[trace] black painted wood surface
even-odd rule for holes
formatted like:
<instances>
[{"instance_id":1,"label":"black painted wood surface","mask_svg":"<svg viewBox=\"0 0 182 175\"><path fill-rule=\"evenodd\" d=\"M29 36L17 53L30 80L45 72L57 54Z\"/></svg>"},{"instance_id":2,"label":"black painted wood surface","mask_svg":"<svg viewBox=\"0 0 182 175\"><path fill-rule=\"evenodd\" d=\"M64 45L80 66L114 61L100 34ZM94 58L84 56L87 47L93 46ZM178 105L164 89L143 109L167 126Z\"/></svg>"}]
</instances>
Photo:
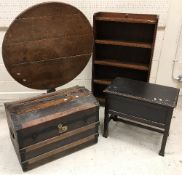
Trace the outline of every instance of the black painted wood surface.
<instances>
[{"instance_id":1,"label":"black painted wood surface","mask_svg":"<svg viewBox=\"0 0 182 175\"><path fill-rule=\"evenodd\" d=\"M105 112L104 127L104 137L108 137L108 129L110 120L119 121L129 124L161 133L163 133L163 138L160 152L158 153L162 156L164 156L167 139L168 136L174 107L176 107L178 97L179 93L179 89L149 83L118 77L107 87L104 91L106 95Z\"/></svg>"},{"instance_id":2,"label":"black painted wood surface","mask_svg":"<svg viewBox=\"0 0 182 175\"><path fill-rule=\"evenodd\" d=\"M154 104L158 104L164 106L166 106L174 108L176 105L178 97L179 91L180 90L172 87L168 87L160 85L150 83L146 83L141 81L133 80L125 78L118 77L113 81L109 87L103 91L109 94L115 94L120 96L127 97L134 99L149 102Z\"/></svg>"}]
</instances>

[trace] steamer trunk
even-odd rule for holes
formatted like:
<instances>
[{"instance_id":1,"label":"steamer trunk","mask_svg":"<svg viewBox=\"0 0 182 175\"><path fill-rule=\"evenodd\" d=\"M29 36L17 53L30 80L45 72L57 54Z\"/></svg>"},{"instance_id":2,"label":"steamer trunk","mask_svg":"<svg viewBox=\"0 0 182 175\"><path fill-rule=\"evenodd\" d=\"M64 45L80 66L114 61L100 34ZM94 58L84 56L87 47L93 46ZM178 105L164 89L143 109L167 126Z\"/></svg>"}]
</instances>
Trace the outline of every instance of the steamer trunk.
<instances>
[{"instance_id":1,"label":"steamer trunk","mask_svg":"<svg viewBox=\"0 0 182 175\"><path fill-rule=\"evenodd\" d=\"M83 87L76 86L68 89L57 91L52 93L46 94L20 101L8 103L5 104L5 106L11 139L20 162L24 171L35 167L39 165L59 157L63 156L80 149L93 144L97 142L98 135L99 113L99 105L95 98L88 90Z\"/></svg>"}]
</instances>

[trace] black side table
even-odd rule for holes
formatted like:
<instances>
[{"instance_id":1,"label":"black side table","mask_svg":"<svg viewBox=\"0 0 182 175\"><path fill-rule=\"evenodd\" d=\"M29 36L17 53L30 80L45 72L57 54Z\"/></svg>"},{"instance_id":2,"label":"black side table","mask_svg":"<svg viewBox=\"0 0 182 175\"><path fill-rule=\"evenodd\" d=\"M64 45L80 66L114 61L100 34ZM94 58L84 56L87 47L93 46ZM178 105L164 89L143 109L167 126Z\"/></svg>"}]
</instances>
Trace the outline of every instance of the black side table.
<instances>
[{"instance_id":1,"label":"black side table","mask_svg":"<svg viewBox=\"0 0 182 175\"><path fill-rule=\"evenodd\" d=\"M124 78L117 78L104 90L106 99L105 108L104 131L103 137L108 137L108 128L109 122L112 118L115 121L119 121L123 122L154 131L161 133L163 133L163 136L161 148L159 155L164 156L165 149L167 138L169 134L170 125L173 112L173 110L176 106L178 98L179 93L179 89L143 82Z\"/></svg>"}]
</instances>

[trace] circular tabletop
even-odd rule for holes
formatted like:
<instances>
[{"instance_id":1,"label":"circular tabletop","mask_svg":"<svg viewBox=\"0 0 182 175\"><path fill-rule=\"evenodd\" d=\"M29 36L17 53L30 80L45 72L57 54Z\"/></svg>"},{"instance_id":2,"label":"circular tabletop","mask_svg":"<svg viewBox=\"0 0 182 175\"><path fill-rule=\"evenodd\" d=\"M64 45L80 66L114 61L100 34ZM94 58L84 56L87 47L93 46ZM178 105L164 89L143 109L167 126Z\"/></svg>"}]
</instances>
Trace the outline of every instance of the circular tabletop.
<instances>
[{"instance_id":1,"label":"circular tabletop","mask_svg":"<svg viewBox=\"0 0 182 175\"><path fill-rule=\"evenodd\" d=\"M89 22L82 12L70 5L56 2L46 3L39 4L28 9L22 13L13 21L5 35L2 48L2 52L4 63L8 71L15 80L24 86L35 89L51 89L65 84L73 79L82 71L89 61L92 52L93 40L93 34L91 26Z\"/></svg>"}]
</instances>

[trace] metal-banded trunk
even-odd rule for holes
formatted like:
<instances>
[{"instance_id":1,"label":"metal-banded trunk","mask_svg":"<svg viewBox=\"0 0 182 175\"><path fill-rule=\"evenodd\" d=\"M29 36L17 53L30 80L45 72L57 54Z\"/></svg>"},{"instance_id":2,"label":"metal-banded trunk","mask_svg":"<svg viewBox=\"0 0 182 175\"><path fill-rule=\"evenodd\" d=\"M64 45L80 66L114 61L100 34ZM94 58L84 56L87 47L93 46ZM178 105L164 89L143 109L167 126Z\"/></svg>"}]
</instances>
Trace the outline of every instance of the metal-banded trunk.
<instances>
[{"instance_id":1,"label":"metal-banded trunk","mask_svg":"<svg viewBox=\"0 0 182 175\"><path fill-rule=\"evenodd\" d=\"M99 113L99 105L95 98L88 90L83 87L75 86L75 87L55 92L48 94L44 94L37 97L15 102L10 103L6 103L5 106L10 133L11 138L20 162L22 166L23 170L27 170L51 160L56 158L70 153L74 151L97 142L98 135Z\"/></svg>"}]
</instances>

